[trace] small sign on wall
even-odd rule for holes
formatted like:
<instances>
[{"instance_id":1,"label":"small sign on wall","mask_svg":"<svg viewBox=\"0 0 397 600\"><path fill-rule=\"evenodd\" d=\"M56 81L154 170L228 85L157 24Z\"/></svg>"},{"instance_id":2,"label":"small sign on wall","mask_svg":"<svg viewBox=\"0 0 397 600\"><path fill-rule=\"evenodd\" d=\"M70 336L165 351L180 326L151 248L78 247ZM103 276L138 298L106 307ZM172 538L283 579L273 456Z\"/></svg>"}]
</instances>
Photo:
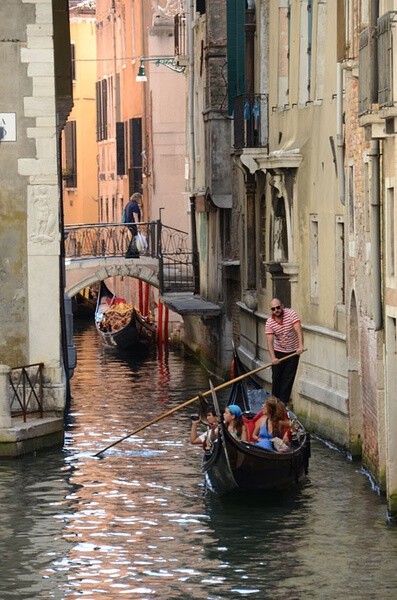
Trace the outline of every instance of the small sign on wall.
<instances>
[{"instance_id":1,"label":"small sign on wall","mask_svg":"<svg viewBox=\"0 0 397 600\"><path fill-rule=\"evenodd\" d=\"M16 113L0 113L0 142L11 142L16 141Z\"/></svg>"}]
</instances>

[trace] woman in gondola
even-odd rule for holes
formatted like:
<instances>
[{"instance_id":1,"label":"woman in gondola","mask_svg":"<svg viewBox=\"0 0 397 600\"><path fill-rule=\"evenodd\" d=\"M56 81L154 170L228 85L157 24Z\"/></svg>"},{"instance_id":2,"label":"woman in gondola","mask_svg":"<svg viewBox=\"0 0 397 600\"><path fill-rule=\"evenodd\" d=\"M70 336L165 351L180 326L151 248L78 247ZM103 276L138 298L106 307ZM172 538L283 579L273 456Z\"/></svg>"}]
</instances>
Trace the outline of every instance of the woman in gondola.
<instances>
[{"instance_id":1,"label":"woman in gondola","mask_svg":"<svg viewBox=\"0 0 397 600\"><path fill-rule=\"evenodd\" d=\"M288 435L288 430L283 434L283 430L289 426L289 420L285 418L283 405L273 395L266 400L262 410L263 415L256 423L252 436L253 440L256 445L268 450L275 450L272 440L275 438L281 439L287 447L289 442Z\"/></svg>"},{"instance_id":2,"label":"woman in gondola","mask_svg":"<svg viewBox=\"0 0 397 600\"><path fill-rule=\"evenodd\" d=\"M242 416L242 412L239 406L231 404L227 406L224 412L224 421L227 429L230 434L234 437L240 441L248 441L248 437L246 428L243 422Z\"/></svg>"}]
</instances>

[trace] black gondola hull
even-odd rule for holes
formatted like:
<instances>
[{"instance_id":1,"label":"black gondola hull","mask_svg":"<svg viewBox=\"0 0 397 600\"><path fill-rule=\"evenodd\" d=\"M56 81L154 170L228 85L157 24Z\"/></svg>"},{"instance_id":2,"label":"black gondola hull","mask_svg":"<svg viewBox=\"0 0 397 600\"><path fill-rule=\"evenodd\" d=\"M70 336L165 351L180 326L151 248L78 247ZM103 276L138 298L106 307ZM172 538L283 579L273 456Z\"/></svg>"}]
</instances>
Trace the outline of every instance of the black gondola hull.
<instances>
[{"instance_id":1,"label":"black gondola hull","mask_svg":"<svg viewBox=\"0 0 397 600\"><path fill-rule=\"evenodd\" d=\"M223 435L216 441L212 454L204 456L203 467L208 488L219 496L234 491L240 491L245 492L279 490L287 489L295 485L305 478L307 472L310 449L308 441L308 434L297 449L284 453L273 452L258 448L252 444L237 442L225 430Z\"/></svg>"},{"instance_id":2,"label":"black gondola hull","mask_svg":"<svg viewBox=\"0 0 397 600\"><path fill-rule=\"evenodd\" d=\"M111 348L118 348L122 350L130 349L141 345L148 346L155 342L157 335L157 330L155 324L149 322L140 316L136 310L133 310L130 321L123 327L115 331L103 331L99 325L101 318L97 315L102 312L100 309L101 297L110 298L114 295L108 289L105 284L101 281L100 291L96 311L95 319L96 327L104 345Z\"/></svg>"}]
</instances>

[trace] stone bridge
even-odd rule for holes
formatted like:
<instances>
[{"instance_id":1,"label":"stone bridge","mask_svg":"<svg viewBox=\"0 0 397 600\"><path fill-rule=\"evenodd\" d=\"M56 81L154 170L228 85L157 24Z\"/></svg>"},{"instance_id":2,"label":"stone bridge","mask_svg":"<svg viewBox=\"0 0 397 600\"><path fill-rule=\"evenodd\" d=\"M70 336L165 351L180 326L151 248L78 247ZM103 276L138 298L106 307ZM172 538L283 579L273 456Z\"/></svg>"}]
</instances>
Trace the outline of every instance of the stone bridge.
<instances>
[{"instance_id":1,"label":"stone bridge","mask_svg":"<svg viewBox=\"0 0 397 600\"><path fill-rule=\"evenodd\" d=\"M65 230L65 253L66 281L65 290L69 297L72 297L85 287L113 276L127 276L139 279L159 289L161 293L168 292L195 292L197 278L195 274L193 254L189 247L189 235L185 232L163 226L160 221L148 223L140 223L136 225L144 239L138 242L139 258L125 258L127 250L133 236L128 226L123 224L98 224L67 226Z\"/></svg>"},{"instance_id":2,"label":"stone bridge","mask_svg":"<svg viewBox=\"0 0 397 600\"><path fill-rule=\"evenodd\" d=\"M121 257L115 257L113 258L77 259L72 260L67 258L65 261L66 267L66 283L65 290L69 297L73 297L83 288L113 276L127 276L139 279L159 289L160 289L159 275L159 263L158 259L148 257L137 259L128 259Z\"/></svg>"}]
</instances>

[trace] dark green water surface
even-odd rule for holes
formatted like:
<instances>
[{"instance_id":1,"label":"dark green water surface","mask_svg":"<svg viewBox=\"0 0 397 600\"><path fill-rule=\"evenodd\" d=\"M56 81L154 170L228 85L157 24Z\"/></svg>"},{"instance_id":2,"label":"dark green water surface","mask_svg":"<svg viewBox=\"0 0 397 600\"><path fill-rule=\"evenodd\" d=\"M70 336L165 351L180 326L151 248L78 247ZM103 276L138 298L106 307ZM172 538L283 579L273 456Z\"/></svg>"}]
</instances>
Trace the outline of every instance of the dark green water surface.
<instances>
[{"instance_id":1,"label":"dark green water surface","mask_svg":"<svg viewBox=\"0 0 397 600\"><path fill-rule=\"evenodd\" d=\"M343 455L314 440L308 481L297 491L276 497L242 497L220 500L205 493L200 465L202 449L188 444L190 407L110 449L100 460L92 457L97 451L151 419L208 388L208 375L197 363L173 353L134 358L104 352L93 327L83 325L77 330L78 364L72 383L72 400L64 448L0 464L0 599L32 600L82 598L87 600L223 598L322 599L397 598L397 529L386 524L385 505L357 466L347 461Z\"/></svg>"}]
</instances>

